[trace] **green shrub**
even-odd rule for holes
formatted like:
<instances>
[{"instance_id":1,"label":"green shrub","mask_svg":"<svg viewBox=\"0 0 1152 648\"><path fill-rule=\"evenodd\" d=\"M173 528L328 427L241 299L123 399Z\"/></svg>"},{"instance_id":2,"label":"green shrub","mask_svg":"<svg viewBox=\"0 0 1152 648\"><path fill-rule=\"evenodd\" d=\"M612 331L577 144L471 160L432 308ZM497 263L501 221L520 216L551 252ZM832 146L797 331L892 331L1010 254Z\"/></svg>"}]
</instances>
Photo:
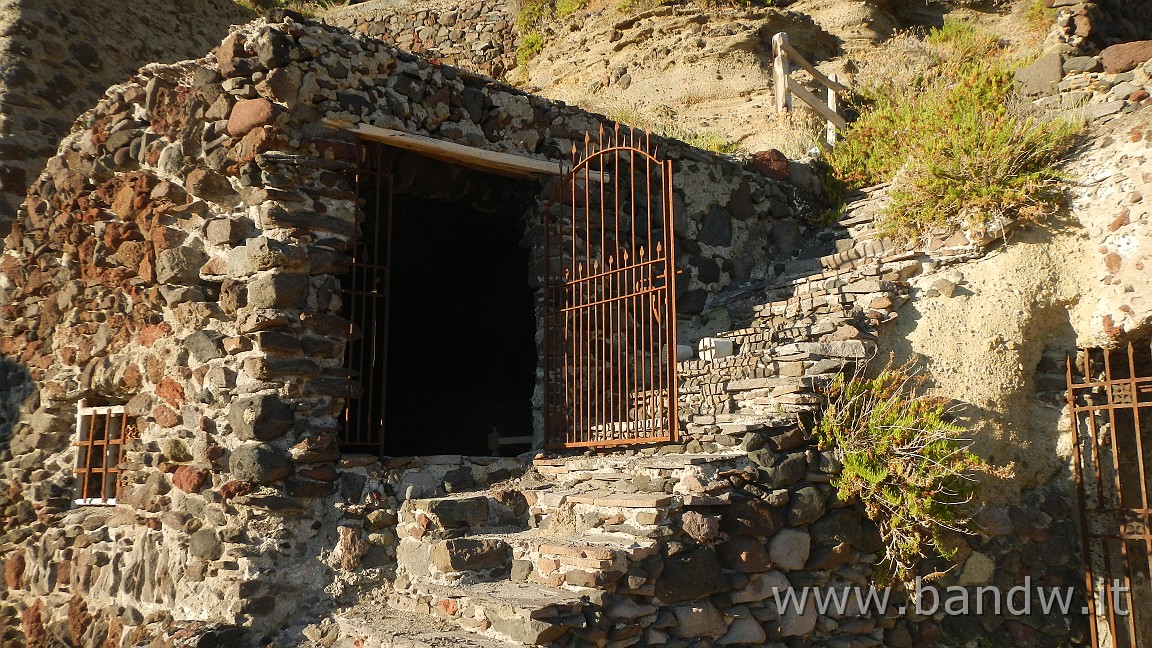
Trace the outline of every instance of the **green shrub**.
<instances>
[{"instance_id":1,"label":"green shrub","mask_svg":"<svg viewBox=\"0 0 1152 648\"><path fill-rule=\"evenodd\" d=\"M969 532L971 524L966 507L977 487L976 472L1008 477L1012 466L996 470L970 451L961 438L962 429L947 420L943 401L920 394L925 375L912 373L907 365L895 369L889 365L874 378L838 376L826 391L828 405L816 427L816 436L822 448L840 448L843 471L832 481L842 501L860 500L869 518L877 523L887 551L877 575L882 581L892 577L907 583L915 576L917 563L932 550L943 557L951 557L952 551L942 540L943 530Z\"/></svg>"},{"instance_id":2,"label":"green shrub","mask_svg":"<svg viewBox=\"0 0 1152 648\"><path fill-rule=\"evenodd\" d=\"M925 40L939 59L936 65L905 88L884 87L864 89L857 99L861 115L828 157L835 177L833 193L895 179L891 203L878 223L883 234L900 239L913 239L928 230L940 226L980 228L998 217L1034 222L1053 212L1059 200L1057 163L1069 151L1082 127L1071 121L1040 121L1015 114L1010 108L1015 61L992 38L966 23L950 22L928 34Z\"/></svg>"},{"instance_id":3,"label":"green shrub","mask_svg":"<svg viewBox=\"0 0 1152 648\"><path fill-rule=\"evenodd\" d=\"M522 67L527 65L529 61L543 50L544 44L544 39L542 34L538 31L533 30L523 34L521 41L517 48L517 59L518 65Z\"/></svg>"},{"instance_id":4,"label":"green shrub","mask_svg":"<svg viewBox=\"0 0 1152 648\"><path fill-rule=\"evenodd\" d=\"M556 0L555 7L555 15L559 18L563 18L574 13L582 8L587 4L588 0Z\"/></svg>"},{"instance_id":5,"label":"green shrub","mask_svg":"<svg viewBox=\"0 0 1152 648\"><path fill-rule=\"evenodd\" d=\"M516 17L516 26L521 33L526 35L530 32L537 30L539 26L552 17L554 8L553 0L521 0Z\"/></svg>"}]
</instances>

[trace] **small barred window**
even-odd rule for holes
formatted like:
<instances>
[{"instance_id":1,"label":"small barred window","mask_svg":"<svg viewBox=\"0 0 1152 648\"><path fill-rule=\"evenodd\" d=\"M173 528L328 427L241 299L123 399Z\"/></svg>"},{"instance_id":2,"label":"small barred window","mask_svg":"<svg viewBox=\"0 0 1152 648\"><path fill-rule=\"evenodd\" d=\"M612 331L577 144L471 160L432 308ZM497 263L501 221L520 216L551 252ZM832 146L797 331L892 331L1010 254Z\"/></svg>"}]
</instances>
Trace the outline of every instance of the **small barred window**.
<instances>
[{"instance_id":1,"label":"small barred window","mask_svg":"<svg viewBox=\"0 0 1152 648\"><path fill-rule=\"evenodd\" d=\"M76 439L77 457L75 470L76 484L76 505L115 505L119 482L120 464L123 458L123 441L131 436L130 425L123 405L105 406L87 406L83 400L78 405L76 424Z\"/></svg>"}]
</instances>

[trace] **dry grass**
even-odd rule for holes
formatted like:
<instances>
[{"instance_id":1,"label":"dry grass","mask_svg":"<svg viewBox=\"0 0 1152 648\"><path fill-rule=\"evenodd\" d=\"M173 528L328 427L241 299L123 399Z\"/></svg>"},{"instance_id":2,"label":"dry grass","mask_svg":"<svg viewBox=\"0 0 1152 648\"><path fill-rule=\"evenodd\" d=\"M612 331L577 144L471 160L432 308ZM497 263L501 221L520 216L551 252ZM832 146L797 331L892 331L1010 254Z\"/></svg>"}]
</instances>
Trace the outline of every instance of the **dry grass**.
<instances>
[{"instance_id":1,"label":"dry grass","mask_svg":"<svg viewBox=\"0 0 1152 648\"><path fill-rule=\"evenodd\" d=\"M757 149L777 149L791 159L803 158L814 148L821 148L825 146L825 122L813 111L802 105L794 106L794 110L782 114L773 112L766 116L762 125L755 134Z\"/></svg>"}]
</instances>

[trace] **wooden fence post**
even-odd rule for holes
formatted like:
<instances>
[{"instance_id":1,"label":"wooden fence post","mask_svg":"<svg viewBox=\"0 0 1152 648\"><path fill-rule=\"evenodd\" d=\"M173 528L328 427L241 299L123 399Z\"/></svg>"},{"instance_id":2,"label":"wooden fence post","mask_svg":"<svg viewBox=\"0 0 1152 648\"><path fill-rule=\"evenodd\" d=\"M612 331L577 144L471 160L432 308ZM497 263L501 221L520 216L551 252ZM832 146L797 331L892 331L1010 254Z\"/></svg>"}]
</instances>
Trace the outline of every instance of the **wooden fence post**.
<instances>
[{"instance_id":1,"label":"wooden fence post","mask_svg":"<svg viewBox=\"0 0 1152 648\"><path fill-rule=\"evenodd\" d=\"M827 107L834 113L838 113L838 99L836 90L831 87L827 87ZM836 126L832 121L828 121L826 128L826 135L827 143L831 146L835 146L837 139L837 131ZM831 80L838 83L838 75L832 74Z\"/></svg>"},{"instance_id":2,"label":"wooden fence post","mask_svg":"<svg viewBox=\"0 0 1152 648\"><path fill-rule=\"evenodd\" d=\"M786 33L781 32L774 35L772 39L773 63L773 74L775 90L776 112L783 112L791 109L791 98L788 86L789 65L783 44L787 42L788 37Z\"/></svg>"}]
</instances>

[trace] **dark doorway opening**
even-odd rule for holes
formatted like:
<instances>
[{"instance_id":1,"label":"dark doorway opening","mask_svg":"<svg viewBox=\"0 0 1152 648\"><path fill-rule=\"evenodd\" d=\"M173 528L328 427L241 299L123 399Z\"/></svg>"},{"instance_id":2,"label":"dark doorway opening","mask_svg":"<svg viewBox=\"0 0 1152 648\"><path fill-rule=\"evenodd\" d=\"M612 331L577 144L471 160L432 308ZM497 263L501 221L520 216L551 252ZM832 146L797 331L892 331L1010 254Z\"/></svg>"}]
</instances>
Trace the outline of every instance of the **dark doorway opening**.
<instances>
[{"instance_id":1,"label":"dark doorway opening","mask_svg":"<svg viewBox=\"0 0 1152 648\"><path fill-rule=\"evenodd\" d=\"M531 401L538 359L535 342L534 294L527 282L529 251L519 246L524 231L519 219L507 214L482 214L464 205L438 202L413 196L396 195L393 215L391 303L384 453L388 455L491 454L487 438L494 430L504 436L532 435Z\"/></svg>"},{"instance_id":2,"label":"dark doorway opening","mask_svg":"<svg viewBox=\"0 0 1152 648\"><path fill-rule=\"evenodd\" d=\"M536 304L539 297L529 278L533 240L523 219L532 209L542 188L537 182L503 177L366 141L357 172L357 191L362 201L362 214L351 245L351 268L339 278L343 314L350 322L344 362L348 378L340 448L345 452L401 456L448 454L491 455L528 450L533 436L533 397L538 366Z\"/></svg>"}]
</instances>

